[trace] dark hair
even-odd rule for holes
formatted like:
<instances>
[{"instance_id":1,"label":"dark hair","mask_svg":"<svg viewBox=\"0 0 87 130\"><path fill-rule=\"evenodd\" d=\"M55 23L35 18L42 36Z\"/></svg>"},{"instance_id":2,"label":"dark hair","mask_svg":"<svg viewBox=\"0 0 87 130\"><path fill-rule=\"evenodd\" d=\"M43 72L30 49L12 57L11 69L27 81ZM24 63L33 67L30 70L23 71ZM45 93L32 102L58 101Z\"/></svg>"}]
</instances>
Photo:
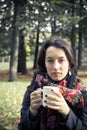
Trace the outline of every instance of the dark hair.
<instances>
[{"instance_id":1,"label":"dark hair","mask_svg":"<svg viewBox=\"0 0 87 130\"><path fill-rule=\"evenodd\" d=\"M54 46L54 47L63 49L69 62L71 69L74 67L74 56L73 51L71 47L67 42L66 40L58 38L58 39L55 38L53 39L48 40L45 44L44 43L40 51L37 63L38 66L41 71L46 71L45 62L46 51L48 47L49 48L50 46Z\"/></svg>"}]
</instances>

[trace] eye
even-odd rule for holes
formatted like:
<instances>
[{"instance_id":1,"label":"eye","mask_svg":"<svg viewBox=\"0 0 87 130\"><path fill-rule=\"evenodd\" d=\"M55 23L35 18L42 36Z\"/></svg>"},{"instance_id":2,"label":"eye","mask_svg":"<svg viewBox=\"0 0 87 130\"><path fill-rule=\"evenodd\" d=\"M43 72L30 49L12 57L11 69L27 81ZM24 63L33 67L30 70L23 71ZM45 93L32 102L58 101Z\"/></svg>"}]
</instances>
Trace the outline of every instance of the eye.
<instances>
[{"instance_id":1,"label":"eye","mask_svg":"<svg viewBox=\"0 0 87 130\"><path fill-rule=\"evenodd\" d=\"M64 61L64 59L59 59L59 63L63 63Z\"/></svg>"},{"instance_id":2,"label":"eye","mask_svg":"<svg viewBox=\"0 0 87 130\"><path fill-rule=\"evenodd\" d=\"M54 60L50 59L46 61L52 63L53 61Z\"/></svg>"}]
</instances>

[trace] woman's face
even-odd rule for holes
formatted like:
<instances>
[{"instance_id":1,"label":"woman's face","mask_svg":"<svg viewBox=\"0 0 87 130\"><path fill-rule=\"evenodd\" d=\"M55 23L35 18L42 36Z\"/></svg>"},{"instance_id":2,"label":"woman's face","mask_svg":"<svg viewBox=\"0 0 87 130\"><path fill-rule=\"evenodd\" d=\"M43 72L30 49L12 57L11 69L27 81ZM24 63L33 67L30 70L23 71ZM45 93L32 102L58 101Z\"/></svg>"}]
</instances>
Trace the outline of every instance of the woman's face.
<instances>
[{"instance_id":1,"label":"woman's face","mask_svg":"<svg viewBox=\"0 0 87 130\"><path fill-rule=\"evenodd\" d=\"M69 62L63 49L54 47L53 46L49 46L51 47L47 48L46 52L45 63L46 69L49 76L49 77L55 81L61 80L67 75L69 68Z\"/></svg>"}]
</instances>

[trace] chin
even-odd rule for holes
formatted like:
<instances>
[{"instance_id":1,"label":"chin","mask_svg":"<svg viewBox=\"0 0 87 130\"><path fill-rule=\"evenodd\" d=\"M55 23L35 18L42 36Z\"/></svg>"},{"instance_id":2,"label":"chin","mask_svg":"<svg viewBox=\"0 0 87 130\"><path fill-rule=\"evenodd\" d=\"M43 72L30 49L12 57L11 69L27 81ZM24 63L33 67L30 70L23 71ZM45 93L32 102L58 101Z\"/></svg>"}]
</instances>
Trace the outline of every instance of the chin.
<instances>
[{"instance_id":1,"label":"chin","mask_svg":"<svg viewBox=\"0 0 87 130\"><path fill-rule=\"evenodd\" d=\"M58 81L62 79L55 78L51 78L55 81Z\"/></svg>"},{"instance_id":2,"label":"chin","mask_svg":"<svg viewBox=\"0 0 87 130\"><path fill-rule=\"evenodd\" d=\"M55 81L59 81L63 79L64 78L51 78Z\"/></svg>"}]
</instances>

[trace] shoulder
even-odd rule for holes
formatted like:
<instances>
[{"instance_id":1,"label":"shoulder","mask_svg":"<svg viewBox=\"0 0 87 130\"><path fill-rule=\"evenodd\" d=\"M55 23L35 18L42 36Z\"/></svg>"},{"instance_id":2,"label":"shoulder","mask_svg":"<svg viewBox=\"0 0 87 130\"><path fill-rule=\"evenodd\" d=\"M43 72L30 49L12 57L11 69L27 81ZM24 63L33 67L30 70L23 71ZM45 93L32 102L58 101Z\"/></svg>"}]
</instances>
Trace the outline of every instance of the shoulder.
<instances>
[{"instance_id":1,"label":"shoulder","mask_svg":"<svg viewBox=\"0 0 87 130\"><path fill-rule=\"evenodd\" d=\"M80 77L76 74L72 74L72 76L71 80L73 80L73 86L76 90L77 89L81 91L86 90L86 88L85 88L83 83Z\"/></svg>"},{"instance_id":2,"label":"shoulder","mask_svg":"<svg viewBox=\"0 0 87 130\"><path fill-rule=\"evenodd\" d=\"M74 84L74 87L79 90L80 90L84 99L84 105L86 108L87 110L87 90L82 81L80 77L78 76L76 76Z\"/></svg>"},{"instance_id":3,"label":"shoulder","mask_svg":"<svg viewBox=\"0 0 87 130\"><path fill-rule=\"evenodd\" d=\"M81 90L84 100L84 105L86 108L87 110L87 90L83 90L82 92Z\"/></svg>"}]
</instances>

